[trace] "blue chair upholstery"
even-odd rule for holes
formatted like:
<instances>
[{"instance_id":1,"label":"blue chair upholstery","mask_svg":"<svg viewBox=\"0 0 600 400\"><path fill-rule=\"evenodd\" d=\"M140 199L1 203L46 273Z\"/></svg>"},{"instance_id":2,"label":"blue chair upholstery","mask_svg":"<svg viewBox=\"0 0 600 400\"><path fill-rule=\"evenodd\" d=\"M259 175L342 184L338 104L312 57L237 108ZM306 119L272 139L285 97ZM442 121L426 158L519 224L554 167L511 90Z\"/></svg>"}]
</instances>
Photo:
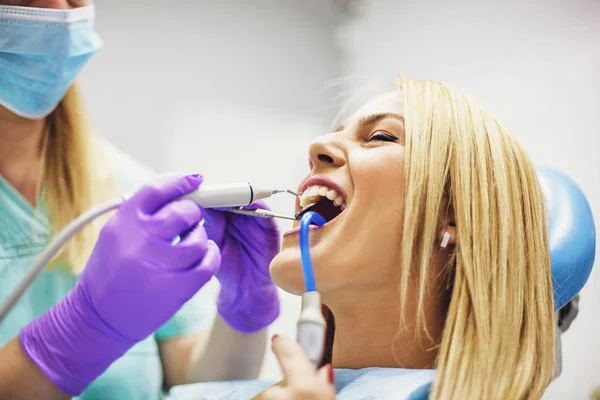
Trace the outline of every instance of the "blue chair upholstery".
<instances>
[{"instance_id":1,"label":"blue chair upholstery","mask_svg":"<svg viewBox=\"0 0 600 400\"><path fill-rule=\"evenodd\" d=\"M547 168L538 168L538 176L544 196L549 220L549 244L552 266L552 270L555 310L559 310L566 305L576 296L586 283L590 275L594 261L596 243L595 226L591 210L584 194L575 182L561 172Z\"/></svg>"},{"instance_id":2,"label":"blue chair upholstery","mask_svg":"<svg viewBox=\"0 0 600 400\"><path fill-rule=\"evenodd\" d=\"M561 334L567 330L578 313L579 291L583 288L589 277L594 263L596 242L595 227L592 212L584 194L575 182L564 174L550 168L538 168L538 176L545 200L547 213L549 221L549 246L551 261L555 311L556 357L554 380L562 373L562 351Z\"/></svg>"}]
</instances>

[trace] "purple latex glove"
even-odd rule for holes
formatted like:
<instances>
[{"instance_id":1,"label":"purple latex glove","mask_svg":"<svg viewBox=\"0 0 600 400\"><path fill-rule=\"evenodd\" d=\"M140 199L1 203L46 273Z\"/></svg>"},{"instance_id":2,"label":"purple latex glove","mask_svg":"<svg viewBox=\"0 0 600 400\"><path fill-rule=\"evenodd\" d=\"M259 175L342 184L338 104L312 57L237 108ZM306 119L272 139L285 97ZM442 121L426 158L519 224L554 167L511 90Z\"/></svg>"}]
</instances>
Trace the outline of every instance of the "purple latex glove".
<instances>
[{"instance_id":1,"label":"purple latex glove","mask_svg":"<svg viewBox=\"0 0 600 400\"><path fill-rule=\"evenodd\" d=\"M220 265L220 254L217 245L208 239L206 232L199 224L202 218L202 210L190 200L175 200L199 187L203 178L199 176L161 178L157 183L143 187L123 205L102 230L86 267L76 285L67 296L46 313L21 330L20 341L25 352L54 384L69 395L77 396L112 363L137 342L147 337L165 323L217 272ZM172 239L179 235L182 240L173 246Z\"/></svg>"},{"instance_id":2,"label":"purple latex glove","mask_svg":"<svg viewBox=\"0 0 600 400\"><path fill-rule=\"evenodd\" d=\"M263 329L275 320L279 314L279 300L277 288L270 278L269 265L280 248L280 234L275 220L229 213L220 210L208 209L205 212L205 227L209 237L220 247L222 258L222 265L216 276L220 283L221 288L217 301L217 308L220 316L233 328L241 332L250 333ZM264 202L259 201L246 208L268 208Z\"/></svg>"}]
</instances>

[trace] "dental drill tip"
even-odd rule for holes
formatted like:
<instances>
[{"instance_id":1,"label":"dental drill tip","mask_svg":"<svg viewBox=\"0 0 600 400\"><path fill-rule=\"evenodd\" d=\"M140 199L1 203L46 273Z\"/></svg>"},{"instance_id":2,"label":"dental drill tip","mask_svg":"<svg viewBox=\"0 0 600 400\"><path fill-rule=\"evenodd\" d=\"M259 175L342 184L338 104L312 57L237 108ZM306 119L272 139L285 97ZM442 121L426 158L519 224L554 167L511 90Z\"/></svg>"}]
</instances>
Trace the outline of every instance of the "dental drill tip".
<instances>
[{"instance_id":1,"label":"dental drill tip","mask_svg":"<svg viewBox=\"0 0 600 400\"><path fill-rule=\"evenodd\" d=\"M287 220L296 221L296 218L292 216L283 215L279 214L273 214L273 217L276 218L283 219Z\"/></svg>"},{"instance_id":2,"label":"dental drill tip","mask_svg":"<svg viewBox=\"0 0 600 400\"><path fill-rule=\"evenodd\" d=\"M266 218L274 218L291 220L295 220L295 217L288 216L280 214L277 214L267 210L261 209L256 209L252 211L255 211L256 215L259 216Z\"/></svg>"},{"instance_id":3,"label":"dental drill tip","mask_svg":"<svg viewBox=\"0 0 600 400\"><path fill-rule=\"evenodd\" d=\"M287 189L273 189L272 192L272 194L287 193L291 194L296 197L299 197L298 193L295 192L291 190Z\"/></svg>"}]
</instances>

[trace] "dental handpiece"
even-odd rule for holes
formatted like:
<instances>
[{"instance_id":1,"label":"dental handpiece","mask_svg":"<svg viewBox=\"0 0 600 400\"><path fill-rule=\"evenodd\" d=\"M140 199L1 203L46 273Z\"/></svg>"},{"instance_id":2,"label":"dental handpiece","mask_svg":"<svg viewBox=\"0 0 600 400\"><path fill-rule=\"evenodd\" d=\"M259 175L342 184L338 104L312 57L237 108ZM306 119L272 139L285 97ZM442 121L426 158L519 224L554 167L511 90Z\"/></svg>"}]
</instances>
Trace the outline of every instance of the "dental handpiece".
<instances>
[{"instance_id":1,"label":"dental handpiece","mask_svg":"<svg viewBox=\"0 0 600 400\"><path fill-rule=\"evenodd\" d=\"M273 189L268 187L258 186L254 186L247 182L242 183L234 183L210 185L202 185L194 192L186 195L181 198L193 200L192 201L204 208L233 207L247 206L259 200L268 198L275 194L286 192L298 196L294 191L282 189Z\"/></svg>"}]
</instances>

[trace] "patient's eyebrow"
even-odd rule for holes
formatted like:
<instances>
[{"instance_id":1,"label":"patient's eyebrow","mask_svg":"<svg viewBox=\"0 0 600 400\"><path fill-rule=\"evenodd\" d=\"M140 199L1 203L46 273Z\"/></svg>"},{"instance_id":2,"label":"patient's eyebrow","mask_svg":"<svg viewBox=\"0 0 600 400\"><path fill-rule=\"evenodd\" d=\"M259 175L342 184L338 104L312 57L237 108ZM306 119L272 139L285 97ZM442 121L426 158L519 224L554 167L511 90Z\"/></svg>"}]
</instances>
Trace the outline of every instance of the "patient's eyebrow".
<instances>
[{"instance_id":1,"label":"patient's eyebrow","mask_svg":"<svg viewBox=\"0 0 600 400\"><path fill-rule=\"evenodd\" d=\"M404 123L404 117L396 113L378 113L364 116L358 119L358 125L361 129L366 126L374 124L384 119L391 118L396 119ZM333 132L339 132L345 129L346 125L342 124Z\"/></svg>"},{"instance_id":2,"label":"patient's eyebrow","mask_svg":"<svg viewBox=\"0 0 600 400\"><path fill-rule=\"evenodd\" d=\"M365 116L360 118L358 122L359 127L363 127L374 124L384 119L391 118L396 119L404 123L404 119L401 115L394 113L379 113Z\"/></svg>"}]
</instances>

